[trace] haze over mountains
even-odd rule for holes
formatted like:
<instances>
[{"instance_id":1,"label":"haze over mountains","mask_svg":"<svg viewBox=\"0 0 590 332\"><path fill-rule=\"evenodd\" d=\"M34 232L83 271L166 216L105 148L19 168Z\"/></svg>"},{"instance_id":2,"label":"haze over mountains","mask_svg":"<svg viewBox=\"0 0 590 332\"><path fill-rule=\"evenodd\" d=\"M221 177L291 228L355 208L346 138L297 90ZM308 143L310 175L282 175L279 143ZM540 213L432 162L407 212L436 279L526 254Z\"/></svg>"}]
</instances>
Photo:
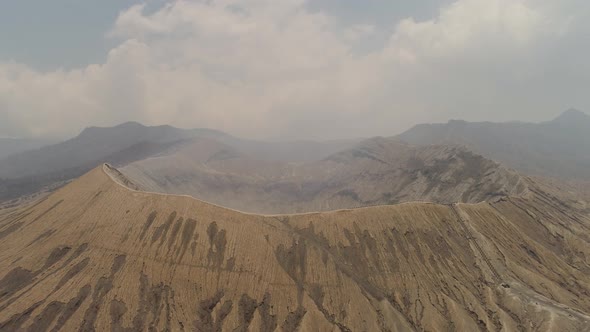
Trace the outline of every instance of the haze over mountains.
<instances>
[{"instance_id":1,"label":"haze over mountains","mask_svg":"<svg viewBox=\"0 0 590 332\"><path fill-rule=\"evenodd\" d=\"M587 197L584 181L590 180L590 117L581 111L568 110L552 121L537 124L527 123L471 123L463 121L451 121L447 124L419 125L396 137L370 139L320 160L295 163L261 160L237 149L210 141L194 142L165 152L157 157L134 162L122 168L122 172L145 190L158 192L190 195L213 203L243 211L262 213L287 213L319 211L422 200L441 203L456 202L477 202L524 191L520 176L507 168L514 168L527 175L538 175L576 181L572 189ZM478 155L478 153L501 163L500 165ZM444 149L439 145L446 145L453 148Z\"/></svg>"},{"instance_id":2,"label":"haze over mountains","mask_svg":"<svg viewBox=\"0 0 590 332\"><path fill-rule=\"evenodd\" d=\"M132 163L120 169L140 190L177 194L185 194L219 205L243 211L257 213L291 213L321 211L414 201L426 201L442 203L465 202L478 202L508 195L518 195L526 191L526 184L521 176L463 148L442 146L414 147L393 138L374 138L362 142L354 147L315 161L294 163L256 159L235 149L211 140L197 139L157 156Z\"/></svg>"},{"instance_id":3,"label":"haze over mountains","mask_svg":"<svg viewBox=\"0 0 590 332\"><path fill-rule=\"evenodd\" d=\"M417 1L371 0L164 0L48 1L3 1L0 12L0 171L0 332L590 332L590 114L563 106L572 105L590 111L590 0L439 0Z\"/></svg>"},{"instance_id":4,"label":"haze over mountains","mask_svg":"<svg viewBox=\"0 0 590 332\"><path fill-rule=\"evenodd\" d=\"M4 138L0 137L0 159L15 154L26 151L37 149L46 145L52 144L53 142L49 140L41 139L28 139L8 138Z\"/></svg>"},{"instance_id":5,"label":"haze over mountains","mask_svg":"<svg viewBox=\"0 0 590 332\"><path fill-rule=\"evenodd\" d=\"M452 120L445 124L420 124L397 137L412 144L426 145L433 144L458 144L466 146L471 150L492 159L503 163L507 166L532 175L555 177L565 179L577 179L590 180L590 116L585 113L572 109L563 113L552 121L540 123L523 123L519 122L503 123L484 122L474 123Z\"/></svg>"},{"instance_id":6,"label":"haze over mountains","mask_svg":"<svg viewBox=\"0 0 590 332\"><path fill-rule=\"evenodd\" d=\"M168 126L147 127L137 123L131 122L108 128L90 127L82 131L80 135L64 142L32 150L10 155L0 160L0 201L14 198L35 192L46 186L76 178L93 168L105 162L117 165L123 165L155 155L175 145L196 137L213 139L237 148L257 158L282 160L311 160L324 157L354 143L359 140L349 140L322 142L308 141L280 142L265 142L240 139L215 130L207 129L181 129Z\"/></svg>"},{"instance_id":7,"label":"haze over mountains","mask_svg":"<svg viewBox=\"0 0 590 332\"><path fill-rule=\"evenodd\" d=\"M37 202L0 209L0 331L434 331L590 331L590 203L577 193L563 190L557 181L543 181L470 151L469 135L488 137L522 134L513 150L508 139L492 140L495 151L521 151L524 157L538 155L534 147L571 142L570 150L555 153L576 157L568 160L582 171L583 158L576 153L586 151L583 113L569 112L546 124L484 124L456 123L419 126L397 137L321 142L306 141L269 143L239 139L210 129L183 130L168 126L148 127L129 122L112 128L89 128L70 141L2 158L0 164L4 197L12 197L85 174ZM542 136L545 144L524 143ZM121 167L102 165L105 160Z\"/></svg>"},{"instance_id":8,"label":"haze over mountains","mask_svg":"<svg viewBox=\"0 0 590 332\"><path fill-rule=\"evenodd\" d=\"M421 199L439 202L484 200L490 192L476 191L474 197L460 197L468 188L485 179L482 172L477 179L461 179L466 186L453 193L442 190L426 191L429 185L438 186L420 171L409 165L411 154L418 154L429 160L420 160L427 164L436 160L421 151L420 147L403 146L402 141L419 146L438 145L461 146L526 174L569 180L576 192L588 193L585 183L590 180L590 116L570 109L552 121L536 124L451 121L446 124L429 124L419 125L394 138L378 138L362 142L358 139L323 142L307 141L283 142L266 142L241 139L212 129L181 129L168 126L148 127L132 122L109 128L90 127L74 138L62 143L0 157L0 201L6 201L58 186L105 162L124 167L123 171L147 190L168 193L188 194L211 202L245 211L271 213L315 211L393 203ZM447 155L446 171L452 172L454 159L458 150ZM397 154L404 155L388 165L381 160ZM501 187L511 185L499 180L494 182ZM387 148L378 147L377 141L386 142ZM363 149L371 150L367 156Z\"/></svg>"}]
</instances>

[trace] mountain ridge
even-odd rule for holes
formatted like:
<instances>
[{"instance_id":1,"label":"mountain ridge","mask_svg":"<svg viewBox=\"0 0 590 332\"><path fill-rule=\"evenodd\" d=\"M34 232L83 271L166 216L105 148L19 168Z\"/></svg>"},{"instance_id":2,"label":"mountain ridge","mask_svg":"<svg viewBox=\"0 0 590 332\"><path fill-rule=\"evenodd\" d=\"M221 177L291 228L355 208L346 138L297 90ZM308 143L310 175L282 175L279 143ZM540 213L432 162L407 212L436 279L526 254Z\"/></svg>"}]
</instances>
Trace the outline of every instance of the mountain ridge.
<instances>
[{"instance_id":1,"label":"mountain ridge","mask_svg":"<svg viewBox=\"0 0 590 332\"><path fill-rule=\"evenodd\" d=\"M446 123L417 125L396 137L409 143L419 145L442 144L460 144L479 154L502 163L506 166L527 174L569 180L576 179L590 179L590 116L580 111L569 110L550 121L535 123L511 122L504 123L484 122L450 121Z\"/></svg>"},{"instance_id":2,"label":"mountain ridge","mask_svg":"<svg viewBox=\"0 0 590 332\"><path fill-rule=\"evenodd\" d=\"M231 331L235 329L271 331L360 330L431 330L452 327L459 330L515 330L533 324L537 330L584 330L590 321L590 280L588 216L554 202L555 195L535 187L531 197L507 198L492 203L439 205L415 203L301 215L270 216L246 215L190 198L134 192L114 181L101 166L96 168L38 203L21 208L0 211L0 330L91 330L130 329ZM25 247L29 255L21 255Z\"/></svg>"},{"instance_id":3,"label":"mountain ridge","mask_svg":"<svg viewBox=\"0 0 590 332\"><path fill-rule=\"evenodd\" d=\"M105 162L121 166L133 161L147 158L162 153L172 146L191 139L199 138L214 139L263 159L311 160L320 158L354 142L350 141L317 142L311 141L287 142L264 142L240 139L213 129L180 129L168 125L156 126L145 126L136 122L128 122L112 127L87 127L78 136L60 143L43 147L36 150L26 151L0 158L0 202L9 200L33 193L77 177Z\"/></svg>"}]
</instances>

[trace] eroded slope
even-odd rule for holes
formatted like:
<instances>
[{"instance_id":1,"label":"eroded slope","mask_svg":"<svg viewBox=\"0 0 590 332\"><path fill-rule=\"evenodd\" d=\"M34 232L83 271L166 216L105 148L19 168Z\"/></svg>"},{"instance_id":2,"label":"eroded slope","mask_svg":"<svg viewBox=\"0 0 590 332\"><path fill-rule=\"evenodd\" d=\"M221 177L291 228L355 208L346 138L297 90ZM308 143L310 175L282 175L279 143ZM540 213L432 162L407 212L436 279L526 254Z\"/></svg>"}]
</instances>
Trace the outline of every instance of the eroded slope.
<instances>
[{"instance_id":1,"label":"eroded slope","mask_svg":"<svg viewBox=\"0 0 590 332\"><path fill-rule=\"evenodd\" d=\"M0 212L0 330L55 331L59 330L108 331L172 330L177 331L333 331L490 330L585 331L590 323L590 256L589 219L548 193L535 188L528 198L506 198L494 203L447 205L416 203L300 215L270 216L249 215L213 206L191 198L133 192L114 182L100 167L38 203L22 209Z\"/></svg>"}]
</instances>

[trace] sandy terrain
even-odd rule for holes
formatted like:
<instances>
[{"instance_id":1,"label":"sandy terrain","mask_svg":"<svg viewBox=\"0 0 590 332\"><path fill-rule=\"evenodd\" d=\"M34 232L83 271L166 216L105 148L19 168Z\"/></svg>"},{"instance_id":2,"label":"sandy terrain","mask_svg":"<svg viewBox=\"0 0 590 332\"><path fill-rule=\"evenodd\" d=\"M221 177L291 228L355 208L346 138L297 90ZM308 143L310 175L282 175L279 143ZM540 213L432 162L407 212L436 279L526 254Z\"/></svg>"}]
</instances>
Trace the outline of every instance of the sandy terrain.
<instances>
[{"instance_id":1,"label":"sandy terrain","mask_svg":"<svg viewBox=\"0 0 590 332\"><path fill-rule=\"evenodd\" d=\"M141 331L145 330L176 331L372 331L443 330L476 331L480 330L585 331L590 325L590 234L588 217L558 200L554 195L534 188L528 197L502 199L495 203L445 205L414 203L298 215L266 216L247 214L218 207L187 197L136 192L116 183L101 166L34 205L0 213L0 330L59 331Z\"/></svg>"}]
</instances>

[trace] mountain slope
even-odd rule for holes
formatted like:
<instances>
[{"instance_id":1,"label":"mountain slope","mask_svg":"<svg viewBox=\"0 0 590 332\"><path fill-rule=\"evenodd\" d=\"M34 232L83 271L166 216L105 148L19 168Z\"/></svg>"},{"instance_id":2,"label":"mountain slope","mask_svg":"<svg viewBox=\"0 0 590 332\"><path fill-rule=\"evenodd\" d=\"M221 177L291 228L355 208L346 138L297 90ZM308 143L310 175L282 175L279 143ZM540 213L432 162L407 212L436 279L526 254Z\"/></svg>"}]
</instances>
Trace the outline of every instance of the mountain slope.
<instances>
[{"instance_id":1,"label":"mountain slope","mask_svg":"<svg viewBox=\"0 0 590 332\"><path fill-rule=\"evenodd\" d=\"M93 127L87 128L77 137L61 143L45 147L38 150L26 152L8 157L0 160L0 178L10 179L34 176L41 174L58 172L64 169L78 167L93 163L105 157L130 148L137 144L148 142L159 144L175 142L192 137L189 133L180 131L170 126L146 127L137 123L129 122L110 128L103 128Z\"/></svg>"},{"instance_id":2,"label":"mountain slope","mask_svg":"<svg viewBox=\"0 0 590 332\"><path fill-rule=\"evenodd\" d=\"M475 152L501 162L510 167L528 174L555 177L566 179L583 179L590 180L590 116L582 112L574 110L568 110L552 121L537 124L529 123L493 123L489 122L473 123L453 120L445 124L420 124L397 137L411 144L425 145L434 144L459 144L464 145Z\"/></svg>"},{"instance_id":3,"label":"mountain slope","mask_svg":"<svg viewBox=\"0 0 590 332\"><path fill-rule=\"evenodd\" d=\"M535 187L527 197L502 199L494 203L443 205L415 203L312 214L273 216L248 215L207 204L188 197L133 192L112 180L121 176L114 170L97 168L39 203L16 210L0 210L0 330L48 331L53 330L121 330L286 331L391 331L436 330L484 331L488 330L585 331L590 325L590 234L588 217L559 200L558 196Z\"/></svg>"},{"instance_id":4,"label":"mountain slope","mask_svg":"<svg viewBox=\"0 0 590 332\"><path fill-rule=\"evenodd\" d=\"M101 164L106 162L119 166L159 154L187 140L198 138L214 140L260 159L267 160L316 160L324 157L356 142L355 140L348 140L325 142L304 141L298 142L265 142L240 139L216 130L206 129L181 129L168 126L147 127L135 122L129 122L117 126L104 128L94 127L87 128L77 137L61 143L44 147L40 149L11 155L0 159L0 202L12 199L38 191L45 187L75 178Z\"/></svg>"},{"instance_id":5,"label":"mountain slope","mask_svg":"<svg viewBox=\"0 0 590 332\"><path fill-rule=\"evenodd\" d=\"M80 135L67 141L38 149L11 155L0 159L0 202L14 199L40 191L48 187L55 187L83 174L105 162L121 165L154 155L185 139L192 137L190 133L168 126L146 127L137 123L129 122L110 128L101 128L93 127L85 129Z\"/></svg>"},{"instance_id":6,"label":"mountain slope","mask_svg":"<svg viewBox=\"0 0 590 332\"><path fill-rule=\"evenodd\" d=\"M190 195L206 201L244 211L260 213L288 213L329 210L421 200L443 203L460 202L478 202L506 195L518 195L526 192L526 181L516 173L501 167L495 163L461 148L437 146L413 147L394 139L374 138L363 142L355 147L332 155L322 160L300 163L288 163L256 159L232 148L212 141L202 140L193 141L160 156L139 161L123 167L121 171L143 189L148 191Z\"/></svg>"}]
</instances>

